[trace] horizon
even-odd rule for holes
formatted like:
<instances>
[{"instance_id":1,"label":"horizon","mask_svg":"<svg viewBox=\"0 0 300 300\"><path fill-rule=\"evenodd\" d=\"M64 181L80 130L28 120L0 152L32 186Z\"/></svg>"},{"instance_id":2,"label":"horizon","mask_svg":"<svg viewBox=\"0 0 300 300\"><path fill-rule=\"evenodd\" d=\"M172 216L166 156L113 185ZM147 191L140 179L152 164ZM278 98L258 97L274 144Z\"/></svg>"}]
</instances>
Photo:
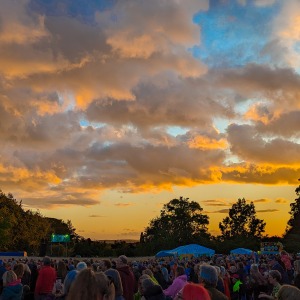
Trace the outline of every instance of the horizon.
<instances>
[{"instance_id":1,"label":"horizon","mask_svg":"<svg viewBox=\"0 0 300 300\"><path fill-rule=\"evenodd\" d=\"M164 204L175 198L183 197L198 202L209 217L209 232L216 236L220 233L218 225L228 214L228 210L240 198L255 204L257 217L267 222L265 235L282 237L289 219L290 203L294 202L300 175L300 27L299 16L300 2L296 0L203 0L103 1L66 1L59 3L44 0L2 1L0 16L0 136L3 145L0 149L0 189L5 193L11 193L27 210L40 211L43 216L72 221L77 233L86 238L106 240L137 239L152 219L158 216Z\"/></svg>"}]
</instances>

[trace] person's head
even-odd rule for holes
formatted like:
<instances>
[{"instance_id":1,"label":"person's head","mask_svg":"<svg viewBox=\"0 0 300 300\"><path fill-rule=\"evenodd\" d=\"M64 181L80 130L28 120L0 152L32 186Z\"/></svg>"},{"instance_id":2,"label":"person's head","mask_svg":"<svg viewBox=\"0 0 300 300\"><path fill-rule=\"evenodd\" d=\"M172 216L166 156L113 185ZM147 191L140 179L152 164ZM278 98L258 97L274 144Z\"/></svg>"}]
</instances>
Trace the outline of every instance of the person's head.
<instances>
[{"instance_id":1,"label":"person's head","mask_svg":"<svg viewBox=\"0 0 300 300\"><path fill-rule=\"evenodd\" d=\"M147 274L143 274L139 277L138 282L138 288L141 293L142 287L142 281L145 279L151 279L149 275Z\"/></svg>"},{"instance_id":2,"label":"person's head","mask_svg":"<svg viewBox=\"0 0 300 300\"><path fill-rule=\"evenodd\" d=\"M202 282L206 285L212 286L214 287L217 285L218 279L217 271L214 266L208 265L209 264L204 264L200 266L199 275L198 274L200 282Z\"/></svg>"},{"instance_id":3,"label":"person's head","mask_svg":"<svg viewBox=\"0 0 300 300\"><path fill-rule=\"evenodd\" d=\"M87 268L88 269L81 270L77 275L75 279L75 280L71 286L69 294L67 295L67 299L70 300L81 300L102 299L99 294L99 290L98 283L96 280L95 274L92 270Z\"/></svg>"},{"instance_id":4,"label":"person's head","mask_svg":"<svg viewBox=\"0 0 300 300\"><path fill-rule=\"evenodd\" d=\"M176 277L180 276L185 274L185 270L183 266L178 266L176 270Z\"/></svg>"},{"instance_id":5,"label":"person's head","mask_svg":"<svg viewBox=\"0 0 300 300\"><path fill-rule=\"evenodd\" d=\"M122 267L127 266L128 262L128 258L124 255L121 255L117 258L116 263L117 268L120 267Z\"/></svg>"},{"instance_id":6,"label":"person's head","mask_svg":"<svg viewBox=\"0 0 300 300\"><path fill-rule=\"evenodd\" d=\"M300 291L297 287L290 285L283 285L279 290L277 299L280 300L296 300L300 299Z\"/></svg>"},{"instance_id":7,"label":"person's head","mask_svg":"<svg viewBox=\"0 0 300 300\"><path fill-rule=\"evenodd\" d=\"M151 277L153 277L154 276L152 271L151 270L147 268L148 269L143 270L142 273L142 274L146 274L150 276Z\"/></svg>"},{"instance_id":8,"label":"person's head","mask_svg":"<svg viewBox=\"0 0 300 300\"><path fill-rule=\"evenodd\" d=\"M6 271L3 275L2 280L3 278L3 286L6 286L13 282L17 280L17 276L14 271L10 270L8 271Z\"/></svg>"},{"instance_id":9,"label":"person's head","mask_svg":"<svg viewBox=\"0 0 300 300\"><path fill-rule=\"evenodd\" d=\"M142 295L146 292L150 290L152 290L155 285L155 284L152 279L148 278L147 278L141 281L141 293Z\"/></svg>"},{"instance_id":10,"label":"person's head","mask_svg":"<svg viewBox=\"0 0 300 300\"><path fill-rule=\"evenodd\" d=\"M106 271L106 270L111 268L112 266L111 261L107 259L103 259L101 263L101 269L102 271Z\"/></svg>"},{"instance_id":11,"label":"person's head","mask_svg":"<svg viewBox=\"0 0 300 300\"><path fill-rule=\"evenodd\" d=\"M87 264L83 261L79 262L78 262L76 266L76 270L79 271L81 271L87 268Z\"/></svg>"},{"instance_id":12,"label":"person's head","mask_svg":"<svg viewBox=\"0 0 300 300\"><path fill-rule=\"evenodd\" d=\"M268 276L270 284L275 285L275 284L280 282L281 280L281 273L279 271L275 270L270 270L269 273L269 278Z\"/></svg>"},{"instance_id":13,"label":"person's head","mask_svg":"<svg viewBox=\"0 0 300 300\"><path fill-rule=\"evenodd\" d=\"M259 268L257 264L252 264L250 268L250 272L253 273L258 273L259 272Z\"/></svg>"},{"instance_id":14,"label":"person's head","mask_svg":"<svg viewBox=\"0 0 300 300\"><path fill-rule=\"evenodd\" d=\"M43 265L46 266L50 266L51 265L51 261L50 257L46 256L43 258Z\"/></svg>"},{"instance_id":15,"label":"person's head","mask_svg":"<svg viewBox=\"0 0 300 300\"><path fill-rule=\"evenodd\" d=\"M14 267L14 271L17 276L18 279L21 279L22 278L24 274L25 268L23 263L17 263Z\"/></svg>"},{"instance_id":16,"label":"person's head","mask_svg":"<svg viewBox=\"0 0 300 300\"><path fill-rule=\"evenodd\" d=\"M181 292L181 296L183 300L211 300L211 298L208 292L202 285L191 283L187 283Z\"/></svg>"}]
</instances>

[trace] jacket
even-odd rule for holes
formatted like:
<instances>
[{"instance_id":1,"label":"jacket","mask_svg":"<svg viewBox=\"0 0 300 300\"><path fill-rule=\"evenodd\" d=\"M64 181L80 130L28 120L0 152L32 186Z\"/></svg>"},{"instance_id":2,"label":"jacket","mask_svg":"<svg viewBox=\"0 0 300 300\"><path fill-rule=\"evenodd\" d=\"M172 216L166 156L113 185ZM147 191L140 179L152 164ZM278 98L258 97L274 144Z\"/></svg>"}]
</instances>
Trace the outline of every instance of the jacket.
<instances>
[{"instance_id":1,"label":"jacket","mask_svg":"<svg viewBox=\"0 0 300 300\"><path fill-rule=\"evenodd\" d=\"M23 289L23 285L19 282L21 281L16 281L6 286L5 286L2 292L1 296L1 300L20 300L22 299Z\"/></svg>"},{"instance_id":2,"label":"jacket","mask_svg":"<svg viewBox=\"0 0 300 300\"><path fill-rule=\"evenodd\" d=\"M185 275L181 275L175 278L173 282L168 288L164 290L164 294L173 298L174 298L181 289L186 285L187 281L187 275L183 274Z\"/></svg>"},{"instance_id":3,"label":"jacket","mask_svg":"<svg viewBox=\"0 0 300 300\"><path fill-rule=\"evenodd\" d=\"M132 300L134 299L135 285L135 278L133 273L129 267L127 265L116 269L119 273L121 278L123 290L123 296L125 299L126 300Z\"/></svg>"}]
</instances>

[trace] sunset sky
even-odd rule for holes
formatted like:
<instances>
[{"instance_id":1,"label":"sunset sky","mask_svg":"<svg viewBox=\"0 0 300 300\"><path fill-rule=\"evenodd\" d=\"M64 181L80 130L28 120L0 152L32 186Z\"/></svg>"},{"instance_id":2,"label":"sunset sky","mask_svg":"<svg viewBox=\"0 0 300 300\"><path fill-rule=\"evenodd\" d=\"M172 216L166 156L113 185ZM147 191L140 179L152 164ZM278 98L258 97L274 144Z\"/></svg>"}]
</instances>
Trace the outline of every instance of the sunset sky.
<instances>
[{"instance_id":1,"label":"sunset sky","mask_svg":"<svg viewBox=\"0 0 300 300\"><path fill-rule=\"evenodd\" d=\"M213 234L219 234L218 223L228 215L228 210L240 197L254 202L258 217L267 221L266 233L270 235L283 235L289 215L290 204L296 198L295 189L299 184L300 166L300 0L294 0L82 0L30 0L0 0L0 189L22 201L24 209L39 210L44 216L71 220L78 234L95 239L136 239L153 218L159 216L163 204L181 196L198 202L210 219L209 231Z\"/></svg>"}]
</instances>

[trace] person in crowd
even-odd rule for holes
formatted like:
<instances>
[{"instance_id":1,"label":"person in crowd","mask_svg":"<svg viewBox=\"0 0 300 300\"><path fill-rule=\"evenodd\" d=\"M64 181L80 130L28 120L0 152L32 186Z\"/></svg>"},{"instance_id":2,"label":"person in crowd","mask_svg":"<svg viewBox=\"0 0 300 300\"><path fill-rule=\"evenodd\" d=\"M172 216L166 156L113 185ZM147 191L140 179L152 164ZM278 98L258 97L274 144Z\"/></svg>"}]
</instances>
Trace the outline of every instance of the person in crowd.
<instances>
[{"instance_id":1,"label":"person in crowd","mask_svg":"<svg viewBox=\"0 0 300 300\"><path fill-rule=\"evenodd\" d=\"M51 259L47 256L46 255L43 259L43 265L39 271L34 293L35 293L35 299L38 300L42 300L47 299L48 295L52 294L52 292L57 275L56 274L56 270L52 267L51 266Z\"/></svg>"},{"instance_id":2,"label":"person in crowd","mask_svg":"<svg viewBox=\"0 0 300 300\"><path fill-rule=\"evenodd\" d=\"M293 272L292 257L284 250L282 250L280 254L280 258L284 265L284 267L287 273L289 281L289 284L291 284L293 280Z\"/></svg>"},{"instance_id":3,"label":"person in crowd","mask_svg":"<svg viewBox=\"0 0 300 300\"><path fill-rule=\"evenodd\" d=\"M164 262L161 266L161 271L163 275L164 279L167 284L169 284L169 273L165 263Z\"/></svg>"},{"instance_id":4,"label":"person in crowd","mask_svg":"<svg viewBox=\"0 0 300 300\"><path fill-rule=\"evenodd\" d=\"M248 291L247 290L248 294L252 294L254 300L257 300L260 293L262 292L267 293L268 289L268 283L267 278L266 278L261 274L259 270L259 266L256 264L252 264L250 268L249 282L249 286L247 287Z\"/></svg>"},{"instance_id":5,"label":"person in crowd","mask_svg":"<svg viewBox=\"0 0 300 300\"><path fill-rule=\"evenodd\" d=\"M22 278L24 274L25 268L24 269L24 264L22 263L16 263L14 266L13 270L17 276L17 278L21 281Z\"/></svg>"},{"instance_id":6,"label":"person in crowd","mask_svg":"<svg viewBox=\"0 0 300 300\"><path fill-rule=\"evenodd\" d=\"M281 283L284 284L288 284L289 282L289 280L287 272L284 267L284 265L280 264L278 258L272 255L268 259L268 265L269 263L270 270L276 270L280 272L281 276Z\"/></svg>"},{"instance_id":7,"label":"person in crowd","mask_svg":"<svg viewBox=\"0 0 300 300\"><path fill-rule=\"evenodd\" d=\"M100 264L100 267L101 271L105 272L107 270L111 268L112 268L112 264L110 260L107 259L103 259Z\"/></svg>"},{"instance_id":8,"label":"person in crowd","mask_svg":"<svg viewBox=\"0 0 300 300\"><path fill-rule=\"evenodd\" d=\"M155 284L159 284L157 280L154 276L153 272L148 268L147 268L141 272L143 273L141 274L145 274L149 275L149 276Z\"/></svg>"},{"instance_id":9,"label":"person in crowd","mask_svg":"<svg viewBox=\"0 0 300 300\"><path fill-rule=\"evenodd\" d=\"M147 279L142 280L141 285L141 291L142 295L141 299L144 300L163 300L166 298L164 294L161 286L153 282L153 280L149 278L145 278Z\"/></svg>"},{"instance_id":10,"label":"person in crowd","mask_svg":"<svg viewBox=\"0 0 300 300\"><path fill-rule=\"evenodd\" d=\"M221 270L219 266L213 266L216 268L218 276L218 280L216 288L220 291L220 292L225 293L225 289L224 282L223 278L221 274Z\"/></svg>"},{"instance_id":11,"label":"person in crowd","mask_svg":"<svg viewBox=\"0 0 300 300\"><path fill-rule=\"evenodd\" d=\"M187 283L183 288L176 296L174 299L175 300L211 300L211 298L208 291L201 285L193 283Z\"/></svg>"},{"instance_id":12,"label":"person in crowd","mask_svg":"<svg viewBox=\"0 0 300 300\"><path fill-rule=\"evenodd\" d=\"M57 279L61 279L62 283L64 281L66 276L68 272L66 264L63 260L60 260L57 265Z\"/></svg>"},{"instance_id":13,"label":"person in crowd","mask_svg":"<svg viewBox=\"0 0 300 300\"><path fill-rule=\"evenodd\" d=\"M79 272L75 279L74 283L71 287L70 291L66 299L69 300L100 300L104 299L104 295L108 293L109 285L108 279L102 276L102 278L97 280L94 272L90 268L85 268ZM100 289L103 288L103 290Z\"/></svg>"},{"instance_id":14,"label":"person in crowd","mask_svg":"<svg viewBox=\"0 0 300 300\"><path fill-rule=\"evenodd\" d=\"M68 272L63 283L64 289L64 295L66 298L79 272L83 270L87 269L87 266L85 262L78 262L76 266L76 269L74 269Z\"/></svg>"},{"instance_id":15,"label":"person in crowd","mask_svg":"<svg viewBox=\"0 0 300 300\"><path fill-rule=\"evenodd\" d=\"M297 287L290 285L282 285L280 289L279 290L277 299L280 300L296 300L300 299L300 291Z\"/></svg>"},{"instance_id":16,"label":"person in crowd","mask_svg":"<svg viewBox=\"0 0 300 300\"><path fill-rule=\"evenodd\" d=\"M136 293L134 295L134 300L140 300L142 296L142 281L145 279L151 279L149 275L145 274L143 274L139 277L138 282L138 289Z\"/></svg>"},{"instance_id":17,"label":"person in crowd","mask_svg":"<svg viewBox=\"0 0 300 300\"><path fill-rule=\"evenodd\" d=\"M278 293L281 287L280 283L281 279L281 275L279 271L275 270L271 270L269 273L269 278L268 276L269 282L273 288L271 293L269 296L267 293L263 292L259 294L258 299L269 299L271 300L278 299Z\"/></svg>"},{"instance_id":18,"label":"person in crowd","mask_svg":"<svg viewBox=\"0 0 300 300\"><path fill-rule=\"evenodd\" d=\"M300 289L300 260L295 260L294 263L294 274L293 285Z\"/></svg>"},{"instance_id":19,"label":"person in crowd","mask_svg":"<svg viewBox=\"0 0 300 300\"><path fill-rule=\"evenodd\" d=\"M23 285L21 284L21 280L17 278L17 276L15 272L11 270L4 272L2 279L3 279L3 290L1 296L1 300L20 300L22 299L23 291Z\"/></svg>"},{"instance_id":20,"label":"person in crowd","mask_svg":"<svg viewBox=\"0 0 300 300\"><path fill-rule=\"evenodd\" d=\"M116 263L116 268L120 275L122 283L123 289L123 295L125 299L126 300L133 300L136 286L135 283L135 278L133 273L128 264L128 258L124 255L122 255L117 258Z\"/></svg>"},{"instance_id":21,"label":"person in crowd","mask_svg":"<svg viewBox=\"0 0 300 300\"><path fill-rule=\"evenodd\" d=\"M115 288L115 300L124 300L123 293L123 288L120 275L118 271L114 269L110 268L111 269L108 269L104 272L106 276L107 276L109 280L111 280Z\"/></svg>"},{"instance_id":22,"label":"person in crowd","mask_svg":"<svg viewBox=\"0 0 300 300\"><path fill-rule=\"evenodd\" d=\"M223 280L224 288L224 294L229 298L227 299L231 299L230 292L230 276L227 271L223 265L220 265L220 273Z\"/></svg>"},{"instance_id":23,"label":"person in crowd","mask_svg":"<svg viewBox=\"0 0 300 300\"><path fill-rule=\"evenodd\" d=\"M113 280L110 279L104 272L100 271L95 273L96 280L98 287L99 295L97 299L98 300L103 300L101 299L108 300L113 300L116 298L115 293L115 285L113 284Z\"/></svg>"},{"instance_id":24,"label":"person in crowd","mask_svg":"<svg viewBox=\"0 0 300 300\"><path fill-rule=\"evenodd\" d=\"M30 287L31 281L31 271L28 264L26 263L23 264L24 268L24 273L22 277L21 282L24 286L26 285Z\"/></svg>"},{"instance_id":25,"label":"person in crowd","mask_svg":"<svg viewBox=\"0 0 300 300\"><path fill-rule=\"evenodd\" d=\"M162 272L161 265L157 264L156 263L153 267L153 273L154 277L157 281L160 286L164 289L166 289L168 286L168 284Z\"/></svg>"},{"instance_id":26,"label":"person in crowd","mask_svg":"<svg viewBox=\"0 0 300 300\"><path fill-rule=\"evenodd\" d=\"M216 288L218 280L217 269L216 271L215 267L207 264L203 264L200 266L199 275L199 282L203 284L205 288L209 293L211 298L211 300L228 300L228 297Z\"/></svg>"},{"instance_id":27,"label":"person in crowd","mask_svg":"<svg viewBox=\"0 0 300 300\"><path fill-rule=\"evenodd\" d=\"M178 292L182 289L187 282L187 274L186 276L184 267L179 265L180 266L177 266L175 273L175 278L172 283L168 288L164 290L164 294L169 297L174 298Z\"/></svg>"}]
</instances>

